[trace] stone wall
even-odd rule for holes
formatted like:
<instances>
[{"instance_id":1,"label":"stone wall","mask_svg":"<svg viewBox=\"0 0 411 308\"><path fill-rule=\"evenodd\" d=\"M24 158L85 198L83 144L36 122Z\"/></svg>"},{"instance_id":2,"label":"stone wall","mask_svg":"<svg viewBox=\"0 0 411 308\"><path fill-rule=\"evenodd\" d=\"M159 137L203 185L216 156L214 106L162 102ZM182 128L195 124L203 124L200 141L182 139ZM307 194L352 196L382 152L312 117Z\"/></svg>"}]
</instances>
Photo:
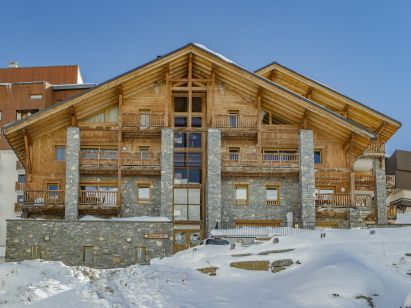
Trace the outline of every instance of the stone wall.
<instances>
[{"instance_id":1,"label":"stone wall","mask_svg":"<svg viewBox=\"0 0 411 308\"><path fill-rule=\"evenodd\" d=\"M314 150L313 131L309 130L300 130L299 139L299 155L300 173L299 180L300 184L299 191L301 195L301 222L304 227L313 227L316 220L315 195L315 180L314 157Z\"/></svg>"},{"instance_id":2,"label":"stone wall","mask_svg":"<svg viewBox=\"0 0 411 308\"><path fill-rule=\"evenodd\" d=\"M161 134L161 216L172 218L173 216L172 210L173 206L173 167L173 158L174 138L174 134L172 129L168 128L163 128Z\"/></svg>"},{"instance_id":3,"label":"stone wall","mask_svg":"<svg viewBox=\"0 0 411 308\"><path fill-rule=\"evenodd\" d=\"M222 182L221 203L222 201L222 222L232 224L235 219L264 220L274 220L281 219L285 224L286 220L286 214L293 211L294 220L299 221L301 212L300 207L300 202L298 177L294 176L292 177L223 177ZM279 184L280 188L280 206L266 204L266 184ZM248 205L235 205L236 195L235 185L239 183L244 184L248 184Z\"/></svg>"},{"instance_id":4,"label":"stone wall","mask_svg":"<svg viewBox=\"0 0 411 308\"><path fill-rule=\"evenodd\" d=\"M209 129L207 137L207 169L206 198L206 205L207 221L206 225L207 235L213 229L215 228L217 221L221 221L221 133L219 129Z\"/></svg>"},{"instance_id":5,"label":"stone wall","mask_svg":"<svg viewBox=\"0 0 411 308\"><path fill-rule=\"evenodd\" d=\"M373 166L373 171L375 178L376 185L375 188L374 205L377 210L377 224L384 224L388 223L387 215L386 192L386 182L385 165L384 158L380 159L376 158L378 159L374 159Z\"/></svg>"},{"instance_id":6,"label":"stone wall","mask_svg":"<svg viewBox=\"0 0 411 308\"><path fill-rule=\"evenodd\" d=\"M78 220L78 202L79 180L79 166L80 144L80 129L77 127L68 127L67 130L66 158L66 170L65 193L65 219L70 220Z\"/></svg>"},{"instance_id":7,"label":"stone wall","mask_svg":"<svg viewBox=\"0 0 411 308\"><path fill-rule=\"evenodd\" d=\"M138 247L144 247L146 252L145 261L140 263L148 263L151 258L172 255L172 223L168 222L100 221L30 220L7 220L6 261L11 262L27 260L40 257L45 260L61 261L68 265L84 265L99 268L106 268L123 267L138 263L137 254ZM167 239L145 239L144 235L150 233L167 234ZM93 262L85 262L85 247L91 247Z\"/></svg>"},{"instance_id":8,"label":"stone wall","mask_svg":"<svg viewBox=\"0 0 411 308\"><path fill-rule=\"evenodd\" d=\"M160 176L127 176L122 178L122 217L137 216L160 216L161 206L161 197ZM137 183L151 183L151 204L141 204L137 202Z\"/></svg>"}]
</instances>

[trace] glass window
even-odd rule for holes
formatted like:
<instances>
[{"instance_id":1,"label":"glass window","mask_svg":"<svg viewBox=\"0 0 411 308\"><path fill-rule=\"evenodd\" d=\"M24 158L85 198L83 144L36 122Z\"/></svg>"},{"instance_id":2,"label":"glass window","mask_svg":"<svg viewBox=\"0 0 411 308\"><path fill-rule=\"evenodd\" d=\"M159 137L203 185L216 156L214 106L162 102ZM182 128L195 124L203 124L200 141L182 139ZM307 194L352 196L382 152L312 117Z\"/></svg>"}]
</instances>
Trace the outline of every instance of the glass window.
<instances>
[{"instance_id":1,"label":"glass window","mask_svg":"<svg viewBox=\"0 0 411 308\"><path fill-rule=\"evenodd\" d=\"M47 189L50 191L55 191L59 189L59 185L56 183L51 183L47 184Z\"/></svg>"},{"instance_id":2,"label":"glass window","mask_svg":"<svg viewBox=\"0 0 411 308\"><path fill-rule=\"evenodd\" d=\"M186 97L174 97L174 112L188 112L188 98Z\"/></svg>"},{"instance_id":3,"label":"glass window","mask_svg":"<svg viewBox=\"0 0 411 308\"><path fill-rule=\"evenodd\" d=\"M175 168L174 173L174 184L186 184L188 183L187 170L188 169L182 168L184 169L179 168Z\"/></svg>"},{"instance_id":4,"label":"glass window","mask_svg":"<svg viewBox=\"0 0 411 308\"><path fill-rule=\"evenodd\" d=\"M174 118L174 126L177 127L186 127L188 126L187 117L183 117L179 116Z\"/></svg>"},{"instance_id":5,"label":"glass window","mask_svg":"<svg viewBox=\"0 0 411 308\"><path fill-rule=\"evenodd\" d=\"M25 181L25 175L23 174L19 174L18 177L18 182L20 183L24 183Z\"/></svg>"},{"instance_id":6,"label":"glass window","mask_svg":"<svg viewBox=\"0 0 411 308\"><path fill-rule=\"evenodd\" d=\"M201 147L201 133L191 133L189 134L188 147L193 148L197 148Z\"/></svg>"},{"instance_id":7,"label":"glass window","mask_svg":"<svg viewBox=\"0 0 411 308\"><path fill-rule=\"evenodd\" d=\"M236 202L239 204L243 204L247 202L248 194L248 186L244 185L237 185L236 188Z\"/></svg>"},{"instance_id":8,"label":"glass window","mask_svg":"<svg viewBox=\"0 0 411 308\"><path fill-rule=\"evenodd\" d=\"M175 133L174 136L174 147L179 148L185 148L187 145L187 134L185 133Z\"/></svg>"},{"instance_id":9,"label":"glass window","mask_svg":"<svg viewBox=\"0 0 411 308\"><path fill-rule=\"evenodd\" d=\"M190 188L188 191L189 196L188 200L190 204L200 204L201 194L201 192L199 188Z\"/></svg>"},{"instance_id":10,"label":"glass window","mask_svg":"<svg viewBox=\"0 0 411 308\"><path fill-rule=\"evenodd\" d=\"M261 113L262 124L267 125L271 124L270 123L270 117L268 112L266 111L261 111L260 115Z\"/></svg>"},{"instance_id":11,"label":"glass window","mask_svg":"<svg viewBox=\"0 0 411 308\"><path fill-rule=\"evenodd\" d=\"M230 147L229 150L229 156L230 160L235 161L239 160L239 156L240 150L238 147Z\"/></svg>"},{"instance_id":12,"label":"glass window","mask_svg":"<svg viewBox=\"0 0 411 308\"><path fill-rule=\"evenodd\" d=\"M150 110L148 109L140 109L139 111L139 115L140 127L142 128L146 128L150 126Z\"/></svg>"},{"instance_id":13,"label":"glass window","mask_svg":"<svg viewBox=\"0 0 411 308\"><path fill-rule=\"evenodd\" d=\"M146 262L146 247L137 247L136 250L136 255L137 263L140 264L145 264Z\"/></svg>"},{"instance_id":14,"label":"glass window","mask_svg":"<svg viewBox=\"0 0 411 308\"><path fill-rule=\"evenodd\" d=\"M191 126L194 127L202 127L202 118L200 117L192 117L192 122Z\"/></svg>"},{"instance_id":15,"label":"glass window","mask_svg":"<svg viewBox=\"0 0 411 308\"><path fill-rule=\"evenodd\" d=\"M174 153L174 166L177 167L185 167L186 165L186 153L183 153L178 152Z\"/></svg>"},{"instance_id":16,"label":"glass window","mask_svg":"<svg viewBox=\"0 0 411 308\"><path fill-rule=\"evenodd\" d=\"M190 203L189 208L189 220L200 220L201 215L200 214L200 205L191 205Z\"/></svg>"},{"instance_id":17,"label":"glass window","mask_svg":"<svg viewBox=\"0 0 411 308\"><path fill-rule=\"evenodd\" d=\"M266 198L267 204L272 205L278 205L279 197L279 191L278 187L271 186L267 186L266 189Z\"/></svg>"},{"instance_id":18,"label":"glass window","mask_svg":"<svg viewBox=\"0 0 411 308\"><path fill-rule=\"evenodd\" d=\"M150 199L150 185L146 184L139 184L138 187L138 194L137 198L140 199Z\"/></svg>"},{"instance_id":19,"label":"glass window","mask_svg":"<svg viewBox=\"0 0 411 308\"><path fill-rule=\"evenodd\" d=\"M181 205L179 204L175 204L174 207L174 219L179 220L187 220L187 205L185 204Z\"/></svg>"},{"instance_id":20,"label":"glass window","mask_svg":"<svg viewBox=\"0 0 411 308\"><path fill-rule=\"evenodd\" d=\"M24 198L23 195L17 195L17 203L23 203Z\"/></svg>"},{"instance_id":21,"label":"glass window","mask_svg":"<svg viewBox=\"0 0 411 308\"><path fill-rule=\"evenodd\" d=\"M200 153L188 153L188 166L201 166L202 164L202 154Z\"/></svg>"},{"instance_id":22,"label":"glass window","mask_svg":"<svg viewBox=\"0 0 411 308\"><path fill-rule=\"evenodd\" d=\"M65 146L56 146L55 149L55 160L60 161L64 161L65 159Z\"/></svg>"},{"instance_id":23,"label":"glass window","mask_svg":"<svg viewBox=\"0 0 411 308\"><path fill-rule=\"evenodd\" d=\"M201 181L201 176L202 170L200 169L189 169L188 172L188 180L189 184L199 184L203 181Z\"/></svg>"},{"instance_id":24,"label":"glass window","mask_svg":"<svg viewBox=\"0 0 411 308\"><path fill-rule=\"evenodd\" d=\"M230 112L229 117L229 127L234 128L236 128L238 125L238 113L236 112Z\"/></svg>"},{"instance_id":25,"label":"glass window","mask_svg":"<svg viewBox=\"0 0 411 308\"><path fill-rule=\"evenodd\" d=\"M175 188L174 191L174 203L177 204L187 204L187 188Z\"/></svg>"},{"instance_id":26,"label":"glass window","mask_svg":"<svg viewBox=\"0 0 411 308\"><path fill-rule=\"evenodd\" d=\"M315 150L314 153L314 163L317 164L321 164L322 162L322 154L321 150Z\"/></svg>"},{"instance_id":27,"label":"glass window","mask_svg":"<svg viewBox=\"0 0 411 308\"><path fill-rule=\"evenodd\" d=\"M149 158L149 147L147 146L141 146L139 147L140 155L140 159L143 160L148 160Z\"/></svg>"},{"instance_id":28,"label":"glass window","mask_svg":"<svg viewBox=\"0 0 411 308\"><path fill-rule=\"evenodd\" d=\"M202 97L192 97L192 112L199 112L199 114L202 110Z\"/></svg>"}]
</instances>

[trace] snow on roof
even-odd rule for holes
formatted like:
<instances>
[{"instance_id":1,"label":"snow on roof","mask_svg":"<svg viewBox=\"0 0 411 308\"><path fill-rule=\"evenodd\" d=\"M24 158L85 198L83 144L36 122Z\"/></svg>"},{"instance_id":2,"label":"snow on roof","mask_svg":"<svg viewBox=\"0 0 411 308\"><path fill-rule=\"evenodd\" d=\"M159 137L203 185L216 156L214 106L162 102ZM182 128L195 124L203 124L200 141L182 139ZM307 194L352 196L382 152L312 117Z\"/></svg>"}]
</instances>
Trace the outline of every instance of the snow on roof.
<instances>
[{"instance_id":1,"label":"snow on roof","mask_svg":"<svg viewBox=\"0 0 411 308\"><path fill-rule=\"evenodd\" d=\"M199 43L192 43L196 46L206 51L215 55L225 61L229 63L234 64L238 66L240 66L239 65L235 63L235 62L228 58L222 55L221 54L214 51Z\"/></svg>"}]
</instances>

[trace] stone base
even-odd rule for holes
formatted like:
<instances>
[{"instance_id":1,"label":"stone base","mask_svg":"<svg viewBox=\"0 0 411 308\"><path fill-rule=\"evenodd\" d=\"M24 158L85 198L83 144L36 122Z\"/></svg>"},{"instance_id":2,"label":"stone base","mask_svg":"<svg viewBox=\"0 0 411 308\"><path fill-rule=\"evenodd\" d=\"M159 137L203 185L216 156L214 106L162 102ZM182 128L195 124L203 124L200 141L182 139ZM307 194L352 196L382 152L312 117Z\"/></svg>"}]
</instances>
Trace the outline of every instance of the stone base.
<instances>
[{"instance_id":1,"label":"stone base","mask_svg":"<svg viewBox=\"0 0 411 308\"><path fill-rule=\"evenodd\" d=\"M148 264L152 258L172 255L172 223L168 222L102 221L75 221L53 220L20 220L7 220L6 257L6 262L14 262L39 258L51 261L61 261L69 266L82 265L98 268L108 268L123 267L138 263L143 264Z\"/></svg>"}]
</instances>

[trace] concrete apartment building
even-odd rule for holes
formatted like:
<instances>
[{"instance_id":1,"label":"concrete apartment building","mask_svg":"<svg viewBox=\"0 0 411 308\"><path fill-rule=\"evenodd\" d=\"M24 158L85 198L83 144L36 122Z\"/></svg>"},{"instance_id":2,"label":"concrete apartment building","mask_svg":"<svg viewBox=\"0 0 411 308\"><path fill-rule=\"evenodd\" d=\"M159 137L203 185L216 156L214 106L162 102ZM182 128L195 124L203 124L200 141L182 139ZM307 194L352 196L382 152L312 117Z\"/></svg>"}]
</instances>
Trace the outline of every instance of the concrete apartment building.
<instances>
[{"instance_id":1,"label":"concrete apartment building","mask_svg":"<svg viewBox=\"0 0 411 308\"><path fill-rule=\"evenodd\" d=\"M255 72L251 72L199 44L189 44L103 83L84 93L64 101L5 127L5 136L27 171L21 216L26 219L8 220L6 262L36 258L59 260L72 265L84 264L96 267L115 267L148 262L151 258L164 256L198 244L216 229L223 230L247 226L270 227L289 223L291 227L311 228L318 226L344 228L387 222L385 158L385 144L401 126L399 122L277 63L273 63Z\"/></svg>"},{"instance_id":2,"label":"concrete apartment building","mask_svg":"<svg viewBox=\"0 0 411 308\"><path fill-rule=\"evenodd\" d=\"M411 151L397 150L390 157L386 159L386 172L388 176L392 176L395 180L393 192L388 196L387 202L389 207L392 214L390 218L395 218L397 213L403 213L411 211Z\"/></svg>"},{"instance_id":3,"label":"concrete apartment building","mask_svg":"<svg viewBox=\"0 0 411 308\"><path fill-rule=\"evenodd\" d=\"M79 67L75 65L67 66L35 67L18 67L16 63L11 63L8 68L0 68L0 128L7 124L17 120L23 119L68 97L79 93L92 86L84 84L80 72ZM21 212L21 205L23 201L23 192L25 188L25 172L23 164L19 161L3 135L1 129L0 140L0 256L4 256L5 251L6 231L6 219L20 216Z\"/></svg>"}]
</instances>

